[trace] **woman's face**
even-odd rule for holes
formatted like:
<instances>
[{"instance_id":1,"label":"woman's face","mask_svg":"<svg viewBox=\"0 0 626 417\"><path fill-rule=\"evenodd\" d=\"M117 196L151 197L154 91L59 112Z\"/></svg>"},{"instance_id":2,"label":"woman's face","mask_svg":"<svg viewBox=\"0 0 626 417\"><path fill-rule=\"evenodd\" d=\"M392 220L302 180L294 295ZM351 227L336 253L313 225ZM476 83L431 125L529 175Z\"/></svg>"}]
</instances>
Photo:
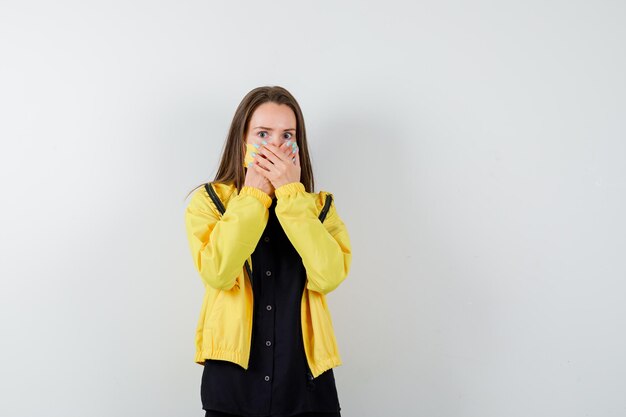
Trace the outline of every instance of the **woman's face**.
<instances>
[{"instance_id":1,"label":"woman's face","mask_svg":"<svg viewBox=\"0 0 626 417\"><path fill-rule=\"evenodd\" d=\"M251 117L245 139L245 143L253 144L263 140L279 146L289 140L295 141L296 137L296 118L294 113L290 107L284 104L279 104L271 102L267 102L258 106ZM245 144L244 145L244 154L245 152Z\"/></svg>"}]
</instances>

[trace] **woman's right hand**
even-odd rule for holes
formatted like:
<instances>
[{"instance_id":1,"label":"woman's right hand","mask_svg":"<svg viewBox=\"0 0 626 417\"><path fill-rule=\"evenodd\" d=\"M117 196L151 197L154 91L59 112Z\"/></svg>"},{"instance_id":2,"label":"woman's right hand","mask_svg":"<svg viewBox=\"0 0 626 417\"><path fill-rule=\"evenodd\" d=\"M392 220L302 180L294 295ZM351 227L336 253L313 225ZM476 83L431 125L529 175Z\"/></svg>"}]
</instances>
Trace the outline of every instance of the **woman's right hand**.
<instances>
[{"instance_id":1,"label":"woman's right hand","mask_svg":"<svg viewBox=\"0 0 626 417\"><path fill-rule=\"evenodd\" d=\"M244 186L251 186L259 189L265 192L272 198L274 193L274 188L270 181L256 169L264 169L257 164L256 159L264 156L258 154L258 153L254 156L255 160L253 163L256 167L252 166L248 167L247 170L244 183ZM261 142L260 140L256 142L261 146Z\"/></svg>"}]
</instances>

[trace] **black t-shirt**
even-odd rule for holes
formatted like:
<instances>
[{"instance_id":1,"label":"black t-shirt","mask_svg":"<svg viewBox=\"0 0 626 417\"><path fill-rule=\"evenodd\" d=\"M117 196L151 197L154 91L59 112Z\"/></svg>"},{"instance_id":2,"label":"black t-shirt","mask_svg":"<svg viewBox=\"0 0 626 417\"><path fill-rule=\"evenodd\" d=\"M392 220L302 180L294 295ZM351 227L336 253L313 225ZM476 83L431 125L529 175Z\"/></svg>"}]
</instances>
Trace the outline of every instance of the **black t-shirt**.
<instances>
[{"instance_id":1,"label":"black t-shirt","mask_svg":"<svg viewBox=\"0 0 626 417\"><path fill-rule=\"evenodd\" d=\"M270 205L268 223L252 255L254 308L251 353L248 370L230 361L206 359L201 386L201 397L206 416L223 416L219 412L255 417L267 416L286 417L304 413L320 412L325 417L340 417L340 409L333 370L329 369L314 379L310 373L303 346L301 323L301 300L304 289L306 274L302 260L284 232L275 214L276 196Z\"/></svg>"}]
</instances>

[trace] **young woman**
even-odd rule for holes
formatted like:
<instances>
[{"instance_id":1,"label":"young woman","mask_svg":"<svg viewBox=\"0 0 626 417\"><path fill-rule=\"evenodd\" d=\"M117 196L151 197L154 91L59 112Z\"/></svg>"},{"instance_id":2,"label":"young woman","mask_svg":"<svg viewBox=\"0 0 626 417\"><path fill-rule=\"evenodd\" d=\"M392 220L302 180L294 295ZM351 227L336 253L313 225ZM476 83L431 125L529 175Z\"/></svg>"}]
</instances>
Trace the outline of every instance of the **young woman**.
<instances>
[{"instance_id":1,"label":"young woman","mask_svg":"<svg viewBox=\"0 0 626 417\"><path fill-rule=\"evenodd\" d=\"M282 87L257 87L248 93L237 108L230 128L217 174L213 182L195 190L185 212L186 230L194 263L204 284L205 292L195 336L195 362L204 366L200 390L202 405L207 417L246 416L272 416L331 417L340 416L340 406L332 368L342 365L326 298L348 275L351 261L351 247L348 232L336 209L332 193L324 191L314 192L314 183L302 112L294 97Z\"/></svg>"}]
</instances>

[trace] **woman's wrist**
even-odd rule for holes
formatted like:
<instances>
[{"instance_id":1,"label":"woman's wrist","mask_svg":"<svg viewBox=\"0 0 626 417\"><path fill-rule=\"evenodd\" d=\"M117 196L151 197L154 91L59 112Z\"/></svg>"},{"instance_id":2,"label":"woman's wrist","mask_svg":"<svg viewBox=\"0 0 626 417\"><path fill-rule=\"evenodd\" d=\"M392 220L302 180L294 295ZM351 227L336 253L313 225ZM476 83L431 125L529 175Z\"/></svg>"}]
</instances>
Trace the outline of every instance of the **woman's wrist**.
<instances>
[{"instance_id":1,"label":"woman's wrist","mask_svg":"<svg viewBox=\"0 0 626 417\"><path fill-rule=\"evenodd\" d=\"M287 183L280 186L275 189L275 194L277 198L285 197L300 192L305 192L305 188L303 184L298 181Z\"/></svg>"},{"instance_id":2,"label":"woman's wrist","mask_svg":"<svg viewBox=\"0 0 626 417\"><path fill-rule=\"evenodd\" d=\"M272 202L272 198L264 191L254 186L244 185L241 189L239 195L250 195L255 197L260 200L261 203L267 208L271 207Z\"/></svg>"}]
</instances>

